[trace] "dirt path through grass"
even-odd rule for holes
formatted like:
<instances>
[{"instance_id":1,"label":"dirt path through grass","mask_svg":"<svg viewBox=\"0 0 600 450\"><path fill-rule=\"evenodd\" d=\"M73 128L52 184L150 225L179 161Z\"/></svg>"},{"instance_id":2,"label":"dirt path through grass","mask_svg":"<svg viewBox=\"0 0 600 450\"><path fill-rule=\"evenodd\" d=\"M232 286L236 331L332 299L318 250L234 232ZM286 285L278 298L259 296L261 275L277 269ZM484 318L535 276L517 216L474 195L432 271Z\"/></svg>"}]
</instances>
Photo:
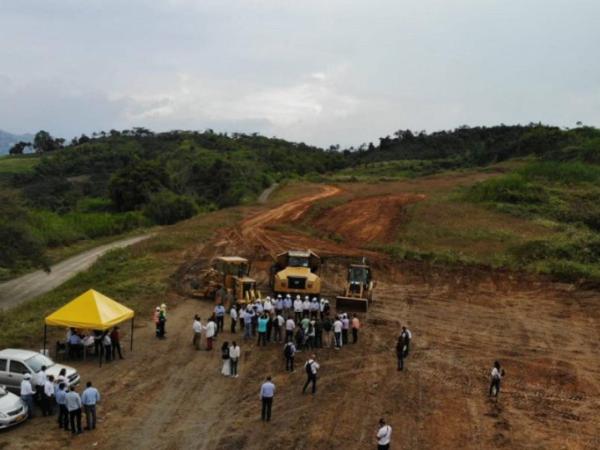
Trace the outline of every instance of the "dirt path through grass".
<instances>
[{"instance_id":1,"label":"dirt path through grass","mask_svg":"<svg viewBox=\"0 0 600 450\"><path fill-rule=\"evenodd\" d=\"M147 234L121 240L97 247L67 259L52 266L49 274L40 270L9 281L4 283L0 284L0 309L7 309L18 305L45 293L50 291L63 283L78 273L87 269L98 260L101 256L114 249L126 247L135 244L152 236L152 234Z\"/></svg>"}]
</instances>

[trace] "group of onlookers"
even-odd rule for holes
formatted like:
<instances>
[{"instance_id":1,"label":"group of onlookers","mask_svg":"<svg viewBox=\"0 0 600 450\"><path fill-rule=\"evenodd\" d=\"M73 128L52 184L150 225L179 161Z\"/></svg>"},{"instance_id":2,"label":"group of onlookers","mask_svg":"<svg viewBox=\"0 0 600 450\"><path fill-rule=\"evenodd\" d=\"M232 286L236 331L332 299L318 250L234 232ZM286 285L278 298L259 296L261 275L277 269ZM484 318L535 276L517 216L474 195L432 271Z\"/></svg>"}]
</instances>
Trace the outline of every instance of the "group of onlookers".
<instances>
[{"instance_id":1,"label":"group of onlookers","mask_svg":"<svg viewBox=\"0 0 600 450\"><path fill-rule=\"evenodd\" d=\"M86 388L80 396L75 385L69 385L66 375L66 369L62 369L56 379L51 375L46 374L46 366L42 366L40 371L34 375L34 380L29 373L25 374L20 386L21 398L28 408L29 418L33 418L35 405L39 405L43 416L50 416L57 415L59 428L78 434L82 434L82 410L86 413L86 429L91 430L96 428L96 406L100 399L100 394L90 381L86 383Z\"/></svg>"},{"instance_id":2,"label":"group of onlookers","mask_svg":"<svg viewBox=\"0 0 600 450\"><path fill-rule=\"evenodd\" d=\"M93 347L94 351L94 356L105 358L106 362L116 359L117 353L120 359L123 359L122 351L120 343L120 331L118 325L110 329L104 331L98 330L94 330L88 334L74 328L68 328L66 338L66 347L69 358L74 359L80 358L84 356L84 352Z\"/></svg>"}]
</instances>

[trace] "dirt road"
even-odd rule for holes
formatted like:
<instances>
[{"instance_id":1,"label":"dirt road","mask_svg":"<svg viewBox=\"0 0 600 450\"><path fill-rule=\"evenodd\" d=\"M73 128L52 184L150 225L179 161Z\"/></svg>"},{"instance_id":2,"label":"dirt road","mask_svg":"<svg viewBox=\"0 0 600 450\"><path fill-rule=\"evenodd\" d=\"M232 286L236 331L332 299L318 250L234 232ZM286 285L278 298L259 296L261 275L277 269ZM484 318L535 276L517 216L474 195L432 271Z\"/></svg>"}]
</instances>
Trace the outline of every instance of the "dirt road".
<instances>
[{"instance_id":1,"label":"dirt road","mask_svg":"<svg viewBox=\"0 0 600 450\"><path fill-rule=\"evenodd\" d=\"M150 237L151 234L129 238L103 245L74 256L52 266L49 273L40 270L9 281L4 283L0 284L0 309L8 309L48 292L60 285L78 273L87 269L103 255L113 249L127 247Z\"/></svg>"},{"instance_id":2,"label":"dirt road","mask_svg":"<svg viewBox=\"0 0 600 450\"><path fill-rule=\"evenodd\" d=\"M283 370L282 343L261 347L227 331L218 337L214 352L193 350L191 324L195 312L205 319L212 309L211 303L170 295L166 340L156 340L151 322L139 320L135 352L125 354L126 359L103 366L75 363L85 379L93 379L103 394L98 430L73 438L55 428L54 419L36 419L9 433L0 434L0 445L17 448L182 449L373 449L377 421L383 415L393 427L392 449L600 449L600 366L597 345L600 335L600 294L514 275L466 269L442 270L419 264L382 264L386 257L380 256L375 303L363 321L359 342L340 349L316 349L321 366L317 396L300 393L305 376L302 367L290 375ZM226 245L207 243L197 256L209 258L222 249L257 252L257 259L280 250L290 240L345 253L362 254L360 239L339 244L315 238L293 228L316 200L341 194L338 188L326 187L321 193L255 214L243 221L237 229L218 234L216 240L233 237ZM242 353L239 379L221 377L220 344L234 339L241 343ZM271 374L277 387L271 424L260 422L258 389L265 376ZM412 349L403 372L396 371L394 345L401 324L407 324L413 333ZM500 359L508 371L498 403L487 399L489 370L494 359ZM383 201L385 213L401 218L402 203L373 195L365 206L379 211ZM346 264L333 256L328 259L323 272L335 285ZM364 223L360 221L343 231L349 236L360 236ZM308 355L306 351L296 355L300 366ZM162 298L148 305L149 316L155 303L163 302ZM378 229L382 238L390 231ZM276 229L283 223L287 231Z\"/></svg>"}]
</instances>

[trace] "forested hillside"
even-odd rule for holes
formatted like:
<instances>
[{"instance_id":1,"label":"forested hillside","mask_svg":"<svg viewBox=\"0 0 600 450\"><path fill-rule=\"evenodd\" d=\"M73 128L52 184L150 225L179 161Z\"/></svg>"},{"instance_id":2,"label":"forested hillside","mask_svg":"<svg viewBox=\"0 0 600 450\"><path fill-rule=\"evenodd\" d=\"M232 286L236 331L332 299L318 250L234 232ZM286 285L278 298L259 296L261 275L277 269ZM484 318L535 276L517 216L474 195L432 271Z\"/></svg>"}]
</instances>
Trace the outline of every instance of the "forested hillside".
<instances>
[{"instance_id":1,"label":"forested hillside","mask_svg":"<svg viewBox=\"0 0 600 450\"><path fill-rule=\"evenodd\" d=\"M34 267L47 266L46 249L86 240L121 234L142 227L173 223L199 213L251 201L265 188L274 182L303 177L337 181L364 179L372 181L426 175L446 170L482 166L517 157L547 162L501 180L477 187L469 194L471 201L502 203L502 208L515 214L536 213L543 217L560 215L563 221L582 224L597 232L600 219L596 204L598 178L594 164L600 163L600 130L583 126L570 130L532 124L527 126L463 127L454 130L429 133L400 130L391 137L381 138L379 143L341 150L336 145L326 150L304 144L256 135L182 131L154 133L143 128L96 133L75 138L68 145L44 132L38 132L33 143L34 155L18 155L0 158L0 240L5 243L0 250L0 278ZM558 183L571 185L576 182L579 187L559 195L554 187ZM14 149L13 153L23 152L23 147ZM562 206L556 210L557 198Z\"/></svg>"}]
</instances>

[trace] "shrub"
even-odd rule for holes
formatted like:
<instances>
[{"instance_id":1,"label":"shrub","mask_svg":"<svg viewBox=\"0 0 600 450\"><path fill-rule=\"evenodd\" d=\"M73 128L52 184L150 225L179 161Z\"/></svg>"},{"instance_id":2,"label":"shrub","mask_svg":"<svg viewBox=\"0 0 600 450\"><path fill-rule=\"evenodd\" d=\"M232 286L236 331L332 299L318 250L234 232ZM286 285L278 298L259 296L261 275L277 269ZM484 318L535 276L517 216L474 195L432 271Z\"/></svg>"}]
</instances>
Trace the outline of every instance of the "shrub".
<instances>
[{"instance_id":1,"label":"shrub","mask_svg":"<svg viewBox=\"0 0 600 450\"><path fill-rule=\"evenodd\" d=\"M196 214L197 208L193 200L187 196L177 195L169 191L162 191L153 195L144 209L144 215L154 221L155 223L163 225L170 224L189 218Z\"/></svg>"},{"instance_id":2,"label":"shrub","mask_svg":"<svg viewBox=\"0 0 600 450\"><path fill-rule=\"evenodd\" d=\"M548 196L545 190L541 187L528 182L524 177L518 174L510 174L505 176L491 179L485 181L477 184L472 187L467 195L472 201L506 203L542 203L548 200Z\"/></svg>"}]
</instances>

